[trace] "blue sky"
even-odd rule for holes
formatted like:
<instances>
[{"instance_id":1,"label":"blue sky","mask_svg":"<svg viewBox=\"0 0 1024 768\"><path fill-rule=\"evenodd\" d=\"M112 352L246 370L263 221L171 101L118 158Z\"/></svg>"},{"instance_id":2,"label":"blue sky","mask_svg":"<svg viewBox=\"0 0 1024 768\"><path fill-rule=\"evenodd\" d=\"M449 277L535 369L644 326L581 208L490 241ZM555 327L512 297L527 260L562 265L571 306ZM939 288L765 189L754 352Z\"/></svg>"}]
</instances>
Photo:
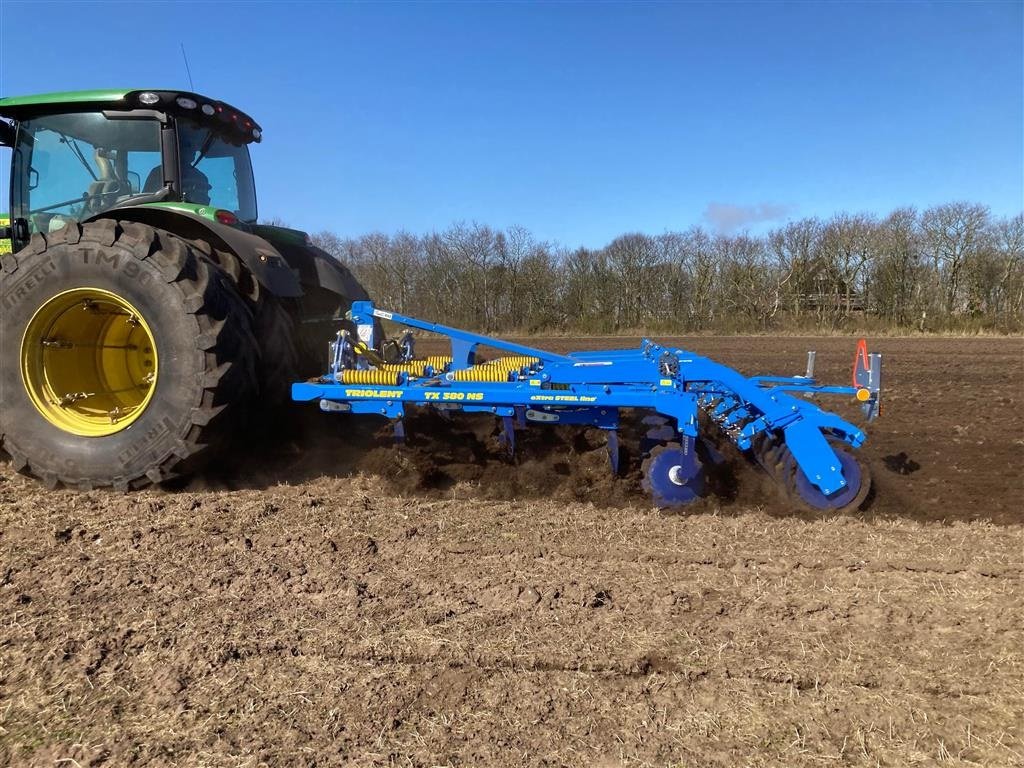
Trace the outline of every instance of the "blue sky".
<instances>
[{"instance_id":1,"label":"blue sky","mask_svg":"<svg viewBox=\"0 0 1024 768\"><path fill-rule=\"evenodd\" d=\"M0 95L86 88L189 87L179 45L185 43L197 91L235 104L263 124L265 140L253 150L262 218L277 216L300 228L356 235L371 231L432 231L456 221L525 226L540 237L571 245L600 246L624 231L659 232L702 224L712 229L757 231L789 219L844 210L877 212L965 199L989 205L997 215L1013 215L1024 207L1024 9L1023 3L557 3L344 4L326 3L55 3L0 0Z\"/></svg>"}]
</instances>

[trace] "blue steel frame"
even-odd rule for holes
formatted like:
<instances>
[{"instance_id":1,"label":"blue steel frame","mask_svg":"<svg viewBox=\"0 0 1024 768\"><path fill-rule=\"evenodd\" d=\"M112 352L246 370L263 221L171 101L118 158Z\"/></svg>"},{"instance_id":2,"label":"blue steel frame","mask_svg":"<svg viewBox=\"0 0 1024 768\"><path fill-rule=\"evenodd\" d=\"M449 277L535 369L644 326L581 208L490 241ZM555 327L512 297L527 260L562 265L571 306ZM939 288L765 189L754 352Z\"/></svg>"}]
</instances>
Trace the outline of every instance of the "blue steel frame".
<instances>
[{"instance_id":1,"label":"blue steel frame","mask_svg":"<svg viewBox=\"0 0 1024 768\"><path fill-rule=\"evenodd\" d=\"M785 377L767 376L748 378L733 369L686 350L661 346L645 339L638 348L558 354L379 309L370 302L354 302L350 316L359 330L360 340L372 347L374 317L445 336L450 340L454 371L471 368L479 345L539 359L539 365L511 373L507 382L456 381L444 372L418 379L402 373L396 386L341 384L337 362L322 379L292 384L292 398L296 401L320 401L321 410L377 415L401 420L406 405L435 406L451 410L491 413L511 423L585 424L608 430L613 440L621 408L647 409L674 421L679 435L694 438L698 435L698 411L703 407L740 449L749 450L755 437L766 432L781 437L810 482L830 497L846 488L841 465L827 436L857 448L867 439L858 427L815 405L809 398L819 394L856 396L868 421L878 416L881 379L881 355L867 355L859 346L854 371L855 386L823 386L813 378L812 355L806 376ZM358 368L373 368L367 357L356 357ZM507 429L508 440L514 440L514 433Z\"/></svg>"}]
</instances>

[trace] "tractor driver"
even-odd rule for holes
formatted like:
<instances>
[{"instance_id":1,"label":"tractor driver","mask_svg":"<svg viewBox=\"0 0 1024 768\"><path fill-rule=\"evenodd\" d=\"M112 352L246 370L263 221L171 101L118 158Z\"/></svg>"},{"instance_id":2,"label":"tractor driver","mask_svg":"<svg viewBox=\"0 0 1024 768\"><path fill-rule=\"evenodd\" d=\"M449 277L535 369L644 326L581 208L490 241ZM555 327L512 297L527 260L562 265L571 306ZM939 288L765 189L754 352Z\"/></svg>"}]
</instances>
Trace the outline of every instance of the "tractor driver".
<instances>
[{"instance_id":1,"label":"tractor driver","mask_svg":"<svg viewBox=\"0 0 1024 768\"><path fill-rule=\"evenodd\" d=\"M196 155L203 147L203 131L184 127L178 131L179 141L179 160L182 171L181 182L182 199L186 202L204 205L210 205L210 184L207 176L192 164L196 162ZM155 166L147 177L143 190L147 193L156 193L162 187L163 177L163 166Z\"/></svg>"}]
</instances>

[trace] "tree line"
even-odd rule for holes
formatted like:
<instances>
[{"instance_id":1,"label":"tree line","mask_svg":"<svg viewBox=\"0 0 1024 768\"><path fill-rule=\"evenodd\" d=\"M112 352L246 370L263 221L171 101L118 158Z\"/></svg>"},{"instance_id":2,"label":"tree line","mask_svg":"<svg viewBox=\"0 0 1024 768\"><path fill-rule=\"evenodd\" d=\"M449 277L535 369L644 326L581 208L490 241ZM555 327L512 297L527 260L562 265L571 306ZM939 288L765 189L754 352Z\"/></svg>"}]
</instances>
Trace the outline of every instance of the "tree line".
<instances>
[{"instance_id":1,"label":"tree line","mask_svg":"<svg viewBox=\"0 0 1024 768\"><path fill-rule=\"evenodd\" d=\"M538 239L522 226L501 230L478 224L455 224L442 231L422 235L374 233L348 239L327 231L313 236L314 242L350 266L380 307L484 332L685 332L886 330L1019 332L1024 326L1024 214L998 219L983 205L955 202L926 209L900 208L885 216L839 213L828 219L806 218L784 224L762 235L711 233L701 227L656 235L625 233L601 249L571 249Z\"/></svg>"}]
</instances>

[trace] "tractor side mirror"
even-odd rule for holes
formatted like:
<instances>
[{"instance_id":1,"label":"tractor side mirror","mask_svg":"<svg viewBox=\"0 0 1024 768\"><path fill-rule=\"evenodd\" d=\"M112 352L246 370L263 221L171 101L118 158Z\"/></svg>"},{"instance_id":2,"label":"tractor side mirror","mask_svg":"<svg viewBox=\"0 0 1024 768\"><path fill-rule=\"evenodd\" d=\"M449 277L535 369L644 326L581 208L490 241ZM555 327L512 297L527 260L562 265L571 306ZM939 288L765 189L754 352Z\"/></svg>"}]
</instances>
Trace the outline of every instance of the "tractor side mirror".
<instances>
[{"instance_id":1,"label":"tractor side mirror","mask_svg":"<svg viewBox=\"0 0 1024 768\"><path fill-rule=\"evenodd\" d=\"M38 187L39 183L39 175L38 171L34 168L30 168L28 174L28 187L29 191L34 190Z\"/></svg>"},{"instance_id":2,"label":"tractor side mirror","mask_svg":"<svg viewBox=\"0 0 1024 768\"><path fill-rule=\"evenodd\" d=\"M23 242L29 240L30 232L28 226L28 222L22 218L16 218L11 223L0 228L0 240L14 240Z\"/></svg>"}]
</instances>

